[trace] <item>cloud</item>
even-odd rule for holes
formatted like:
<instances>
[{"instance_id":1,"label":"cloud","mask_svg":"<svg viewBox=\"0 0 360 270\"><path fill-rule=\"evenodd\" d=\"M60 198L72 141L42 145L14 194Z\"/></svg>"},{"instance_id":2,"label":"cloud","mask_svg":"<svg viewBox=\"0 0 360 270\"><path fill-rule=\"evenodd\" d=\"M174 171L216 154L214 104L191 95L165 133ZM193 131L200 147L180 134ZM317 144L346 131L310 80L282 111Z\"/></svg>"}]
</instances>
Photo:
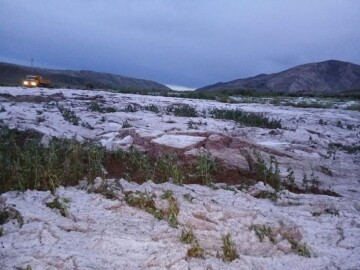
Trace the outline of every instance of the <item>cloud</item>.
<instances>
[{"instance_id":1,"label":"cloud","mask_svg":"<svg viewBox=\"0 0 360 270\"><path fill-rule=\"evenodd\" d=\"M33 57L36 64L53 67L73 69L89 69L154 80L159 82L198 87L220 81L225 81L265 73L276 72L295 65L329 59L336 59L360 63L360 26L360 1L354 0L278 1L204 0L193 1L187 0L151 0L118 1L112 0L97 1L91 0L67 0L57 1L41 0L31 1L13 0L2 2L0 13L0 59L14 59L22 63Z\"/></svg>"}]
</instances>

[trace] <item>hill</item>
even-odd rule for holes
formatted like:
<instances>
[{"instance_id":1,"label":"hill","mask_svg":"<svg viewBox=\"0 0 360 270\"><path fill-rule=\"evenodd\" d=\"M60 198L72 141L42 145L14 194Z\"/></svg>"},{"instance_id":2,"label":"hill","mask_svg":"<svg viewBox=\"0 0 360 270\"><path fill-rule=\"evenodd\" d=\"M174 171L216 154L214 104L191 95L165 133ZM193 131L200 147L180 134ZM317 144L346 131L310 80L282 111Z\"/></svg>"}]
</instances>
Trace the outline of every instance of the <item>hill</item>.
<instances>
[{"instance_id":1,"label":"hill","mask_svg":"<svg viewBox=\"0 0 360 270\"><path fill-rule=\"evenodd\" d=\"M7 85L20 85L22 80L24 79L26 75L34 75L38 74L50 80L53 87L84 88L91 87L105 89L109 88L118 89L154 90L161 91L166 91L171 90L166 86L153 81L129 77L107 73L96 72L92 71L84 70L77 71L73 70L60 70L48 69L36 67L32 67L13 64L0 62L0 84Z\"/></svg>"},{"instance_id":2,"label":"hill","mask_svg":"<svg viewBox=\"0 0 360 270\"><path fill-rule=\"evenodd\" d=\"M360 65L334 60L330 60L322 62L312 63L297 66L278 73L268 74L262 74L252 77L225 82L221 82L197 89L196 91L221 91L225 90L234 91L249 90L249 89L261 92L290 93L315 93L333 94L356 89L360 89Z\"/></svg>"}]
</instances>

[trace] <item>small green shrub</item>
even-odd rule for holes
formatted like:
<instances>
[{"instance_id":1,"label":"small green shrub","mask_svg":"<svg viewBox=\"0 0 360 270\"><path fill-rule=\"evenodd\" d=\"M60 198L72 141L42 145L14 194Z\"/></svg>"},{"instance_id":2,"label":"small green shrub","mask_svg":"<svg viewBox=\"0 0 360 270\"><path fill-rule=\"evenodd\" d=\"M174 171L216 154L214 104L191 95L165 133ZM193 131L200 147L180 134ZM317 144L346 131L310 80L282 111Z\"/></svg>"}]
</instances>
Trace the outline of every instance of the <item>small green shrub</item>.
<instances>
[{"instance_id":1,"label":"small green shrub","mask_svg":"<svg viewBox=\"0 0 360 270\"><path fill-rule=\"evenodd\" d=\"M0 225L2 225L9 221L11 219L15 219L18 221L20 229L23 226L24 222L23 216L21 214L18 210L12 207L7 206L6 208L0 209ZM0 237L3 233L2 229L0 226Z\"/></svg>"},{"instance_id":2,"label":"small green shrub","mask_svg":"<svg viewBox=\"0 0 360 270\"><path fill-rule=\"evenodd\" d=\"M197 121L197 122L190 120L187 123L187 125L189 129L193 129L198 130L199 128L199 126L207 125L207 124L206 120L205 122L202 122L202 120Z\"/></svg>"},{"instance_id":3,"label":"small green shrub","mask_svg":"<svg viewBox=\"0 0 360 270\"><path fill-rule=\"evenodd\" d=\"M174 104L167 107L167 113L173 113L175 116L180 117L197 117L198 115L196 108L188 104Z\"/></svg>"},{"instance_id":4,"label":"small green shrub","mask_svg":"<svg viewBox=\"0 0 360 270\"><path fill-rule=\"evenodd\" d=\"M289 106L301 108L317 108L322 109L331 108L334 106L330 103L326 102L313 101L315 102L305 101L301 101L299 102L288 102L283 105L288 106Z\"/></svg>"},{"instance_id":5,"label":"small green shrub","mask_svg":"<svg viewBox=\"0 0 360 270\"><path fill-rule=\"evenodd\" d=\"M216 169L217 165L215 159L211 157L209 153L208 153L204 151L202 152L201 152L197 159L196 167L198 175L198 176L202 181L203 184L208 185L212 185L214 181L214 179L213 174Z\"/></svg>"},{"instance_id":6,"label":"small green shrub","mask_svg":"<svg viewBox=\"0 0 360 270\"><path fill-rule=\"evenodd\" d=\"M105 113L109 113L116 112L116 108L110 107L104 107L98 104L97 102L93 101L89 104L88 109L89 110L93 112Z\"/></svg>"},{"instance_id":7,"label":"small green shrub","mask_svg":"<svg viewBox=\"0 0 360 270\"><path fill-rule=\"evenodd\" d=\"M162 196L162 198L167 200L169 204L168 210L164 211L157 208L154 201L152 196L147 193L135 192L125 192L125 200L130 206L138 208L146 211L151 214L159 220L166 219L171 227L177 227L178 223L177 219L179 212L179 208L173 195L171 191L166 191Z\"/></svg>"},{"instance_id":8,"label":"small green shrub","mask_svg":"<svg viewBox=\"0 0 360 270\"><path fill-rule=\"evenodd\" d=\"M153 215L156 218L160 220L164 219L164 212L161 210L157 209L154 201L152 197L148 193L134 192L125 192L125 201L126 201L128 205L144 210L149 213Z\"/></svg>"},{"instance_id":9,"label":"small green shrub","mask_svg":"<svg viewBox=\"0 0 360 270\"><path fill-rule=\"evenodd\" d=\"M159 109L155 104L151 104L144 106L144 109L148 111L154 112L155 113L159 113L160 110Z\"/></svg>"},{"instance_id":10,"label":"small green shrub","mask_svg":"<svg viewBox=\"0 0 360 270\"><path fill-rule=\"evenodd\" d=\"M222 237L223 245L223 260L229 262L230 262L238 258L239 258L239 256L236 251L235 247L231 239L231 235L229 234L226 235Z\"/></svg>"},{"instance_id":11,"label":"small green shrub","mask_svg":"<svg viewBox=\"0 0 360 270\"><path fill-rule=\"evenodd\" d=\"M204 258L204 251L201 247L198 240L193 240L191 244L191 248L188 251L187 255L188 257L199 258Z\"/></svg>"},{"instance_id":12,"label":"small green shrub","mask_svg":"<svg viewBox=\"0 0 360 270\"><path fill-rule=\"evenodd\" d=\"M265 236L269 238L271 242L274 242L274 240L272 236L271 228L264 225L254 225L250 227L252 228L251 229L255 231L256 236L259 238L260 242L262 242L265 238Z\"/></svg>"},{"instance_id":13,"label":"small green shrub","mask_svg":"<svg viewBox=\"0 0 360 270\"><path fill-rule=\"evenodd\" d=\"M189 202L192 203L195 198L196 197L194 197L190 195L192 194L188 193L183 195L184 199L185 199Z\"/></svg>"},{"instance_id":14,"label":"small green shrub","mask_svg":"<svg viewBox=\"0 0 360 270\"><path fill-rule=\"evenodd\" d=\"M68 213L67 208L68 210L68 203L71 201L67 198L63 198L62 202L61 200L60 202L59 198L55 198L52 202L46 203L46 206L52 209L58 209L60 213L63 217L68 217Z\"/></svg>"},{"instance_id":15,"label":"small green shrub","mask_svg":"<svg viewBox=\"0 0 360 270\"><path fill-rule=\"evenodd\" d=\"M344 145L340 143L329 143L328 148L328 154L330 158L332 154L333 155L335 160L335 155L336 151L342 151L348 154L355 154L360 153L360 145L359 143L355 143L351 145Z\"/></svg>"},{"instance_id":16,"label":"small green shrub","mask_svg":"<svg viewBox=\"0 0 360 270\"><path fill-rule=\"evenodd\" d=\"M98 112L103 113L104 111L103 107L98 104L97 102L93 101L89 104L88 109L93 112Z\"/></svg>"},{"instance_id":17,"label":"small green shrub","mask_svg":"<svg viewBox=\"0 0 360 270\"><path fill-rule=\"evenodd\" d=\"M270 163L268 167L262 156L258 152L254 152L256 158L255 171L260 179L262 179L265 184L269 184L271 186L276 190L274 191L280 191L283 187L280 176L279 164L275 157L272 154L270 157Z\"/></svg>"},{"instance_id":18,"label":"small green shrub","mask_svg":"<svg viewBox=\"0 0 360 270\"><path fill-rule=\"evenodd\" d=\"M310 258L311 257L311 253L306 243L301 244L297 242L290 239L286 239L291 243L292 249L295 253L296 253L301 256Z\"/></svg>"},{"instance_id":19,"label":"small green shrub","mask_svg":"<svg viewBox=\"0 0 360 270\"><path fill-rule=\"evenodd\" d=\"M62 106L59 106L58 108L64 119L74 125L78 125L80 120L80 118L76 116L75 112L69 109Z\"/></svg>"},{"instance_id":20,"label":"small green shrub","mask_svg":"<svg viewBox=\"0 0 360 270\"><path fill-rule=\"evenodd\" d=\"M92 126L90 126L92 125L87 122L83 121L82 120L81 126L90 130L94 130L94 127Z\"/></svg>"},{"instance_id":21,"label":"small green shrub","mask_svg":"<svg viewBox=\"0 0 360 270\"><path fill-rule=\"evenodd\" d=\"M159 180L163 182L170 181L178 185L182 185L185 178L184 176L184 172L178 162L178 158L176 155L168 154L170 155L165 155L159 158L155 164L156 171L160 171L159 172L156 176Z\"/></svg>"},{"instance_id":22,"label":"small green shrub","mask_svg":"<svg viewBox=\"0 0 360 270\"><path fill-rule=\"evenodd\" d=\"M266 116L262 114L249 112L245 112L239 109L222 109L214 108L209 112L214 118L219 119L223 119L232 120L236 122L245 126L267 128L271 129L282 128L281 124L281 120L271 120Z\"/></svg>"},{"instance_id":23,"label":"small green shrub","mask_svg":"<svg viewBox=\"0 0 360 270\"><path fill-rule=\"evenodd\" d=\"M127 121L129 120L125 120L125 122L123 122L122 127L123 128L129 128L133 126Z\"/></svg>"},{"instance_id":24,"label":"small green shrub","mask_svg":"<svg viewBox=\"0 0 360 270\"><path fill-rule=\"evenodd\" d=\"M192 230L192 229L183 228L181 233L180 240L181 242L187 244L191 244L194 240L195 242L196 238Z\"/></svg>"},{"instance_id":25,"label":"small green shrub","mask_svg":"<svg viewBox=\"0 0 360 270\"><path fill-rule=\"evenodd\" d=\"M141 108L142 107L138 104L129 104L125 107L124 112L131 112L131 113L139 111Z\"/></svg>"},{"instance_id":26,"label":"small green shrub","mask_svg":"<svg viewBox=\"0 0 360 270\"><path fill-rule=\"evenodd\" d=\"M266 191L262 190L264 191L261 191L256 195L253 197L260 199L269 199L274 202L276 202L278 198L278 196L276 192L272 192Z\"/></svg>"},{"instance_id":27,"label":"small green shrub","mask_svg":"<svg viewBox=\"0 0 360 270\"><path fill-rule=\"evenodd\" d=\"M5 127L0 130L0 169L0 193L12 190L24 190L28 189L49 190L54 191L57 186L64 185L64 186L77 184L80 179L87 177L91 182L95 177L103 175L102 164L102 160L104 156L104 150L96 144L89 142L80 143L73 139L59 139L53 138L50 142L48 147L46 148L41 145L41 135L31 131L23 131L11 130Z\"/></svg>"},{"instance_id":28,"label":"small green shrub","mask_svg":"<svg viewBox=\"0 0 360 270\"><path fill-rule=\"evenodd\" d=\"M347 110L360 111L360 104L350 104L352 105L348 105L345 109Z\"/></svg>"},{"instance_id":29,"label":"small green shrub","mask_svg":"<svg viewBox=\"0 0 360 270\"><path fill-rule=\"evenodd\" d=\"M176 228L178 224L178 222L177 218L180 210L176 201L171 192L170 196L167 197L167 200L169 204L168 210L165 212L165 216L170 226Z\"/></svg>"}]
</instances>

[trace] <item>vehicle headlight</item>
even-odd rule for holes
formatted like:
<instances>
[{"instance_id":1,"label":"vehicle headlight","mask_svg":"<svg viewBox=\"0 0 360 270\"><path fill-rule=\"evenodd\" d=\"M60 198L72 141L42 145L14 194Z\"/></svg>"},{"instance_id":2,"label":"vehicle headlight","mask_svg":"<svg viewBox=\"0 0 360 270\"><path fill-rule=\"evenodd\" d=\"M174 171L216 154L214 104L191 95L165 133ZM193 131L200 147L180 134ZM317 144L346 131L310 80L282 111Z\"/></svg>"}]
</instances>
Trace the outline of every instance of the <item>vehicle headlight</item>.
<instances>
[{"instance_id":1,"label":"vehicle headlight","mask_svg":"<svg viewBox=\"0 0 360 270\"><path fill-rule=\"evenodd\" d=\"M33 86L36 86L36 82L31 82L32 87Z\"/></svg>"},{"instance_id":2,"label":"vehicle headlight","mask_svg":"<svg viewBox=\"0 0 360 270\"><path fill-rule=\"evenodd\" d=\"M26 81L23 82L24 85L28 85L28 82Z\"/></svg>"}]
</instances>

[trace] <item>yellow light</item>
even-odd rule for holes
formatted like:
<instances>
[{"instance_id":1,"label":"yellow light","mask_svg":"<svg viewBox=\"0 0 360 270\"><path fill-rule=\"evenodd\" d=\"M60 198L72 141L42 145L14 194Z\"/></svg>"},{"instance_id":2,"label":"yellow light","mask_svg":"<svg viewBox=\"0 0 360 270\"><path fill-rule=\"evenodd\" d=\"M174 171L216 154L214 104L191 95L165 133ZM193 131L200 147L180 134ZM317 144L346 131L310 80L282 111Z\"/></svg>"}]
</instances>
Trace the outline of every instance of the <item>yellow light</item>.
<instances>
[{"instance_id":1,"label":"yellow light","mask_svg":"<svg viewBox=\"0 0 360 270\"><path fill-rule=\"evenodd\" d=\"M28 82L26 81L23 82L24 85L28 85Z\"/></svg>"},{"instance_id":2,"label":"yellow light","mask_svg":"<svg viewBox=\"0 0 360 270\"><path fill-rule=\"evenodd\" d=\"M32 87L33 86L36 86L36 82L31 82Z\"/></svg>"}]
</instances>

